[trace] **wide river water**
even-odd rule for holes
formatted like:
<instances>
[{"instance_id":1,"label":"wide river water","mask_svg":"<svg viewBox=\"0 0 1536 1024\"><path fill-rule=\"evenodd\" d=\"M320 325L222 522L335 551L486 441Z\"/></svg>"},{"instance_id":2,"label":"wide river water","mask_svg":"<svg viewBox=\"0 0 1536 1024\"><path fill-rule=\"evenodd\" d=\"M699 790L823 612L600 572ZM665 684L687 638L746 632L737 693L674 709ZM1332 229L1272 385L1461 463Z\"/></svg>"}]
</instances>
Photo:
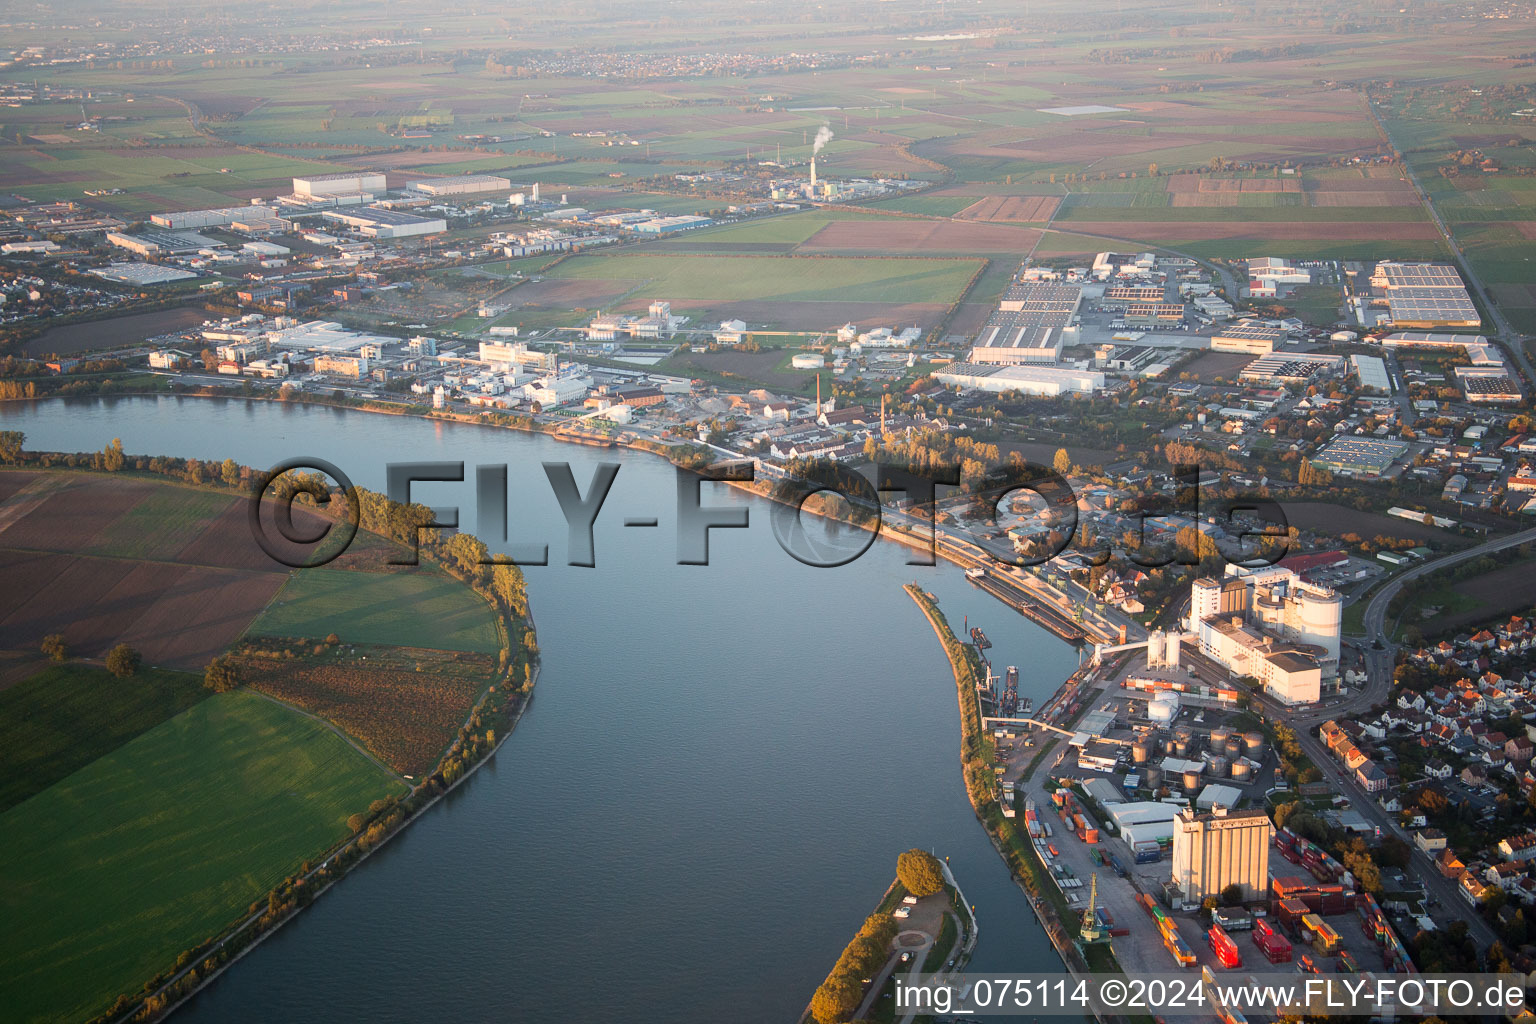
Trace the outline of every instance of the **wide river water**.
<instances>
[{"instance_id":1,"label":"wide river water","mask_svg":"<svg viewBox=\"0 0 1536 1024\"><path fill-rule=\"evenodd\" d=\"M748 506L750 528L711 531L709 566L677 566L675 469L653 455L564 444L538 435L317 407L189 398L123 398L0 404L0 428L25 431L29 450L91 451L120 436L128 452L222 459L263 467L297 455L318 456L337 465L359 485L383 491L387 462L463 460L467 482L416 485L414 500L459 508L463 527L475 530L474 466L509 464L511 540L549 543L551 565L525 569L544 662L535 697L515 734L474 777L189 1003L177 1019L204 1022L501 1020L777 1024L793 1020L891 878L897 853L915 845L947 856L982 925L974 971L1021 972L1060 962L972 813L962 785L954 681L936 637L901 585L915 579L935 594L957 628L966 614L994 640L993 664L1020 666L1020 693L1041 703L1076 667L1075 650L968 584L955 566L908 566L909 549L884 541L842 568L811 569L782 551L770 527L768 503L717 484L703 485L705 506ZM596 568L567 566L566 526L540 463L569 462L584 493L598 461L622 464L596 525ZM850 538L835 525L813 522L807 530L829 543ZM625 528L629 517L658 517L659 528Z\"/></svg>"}]
</instances>

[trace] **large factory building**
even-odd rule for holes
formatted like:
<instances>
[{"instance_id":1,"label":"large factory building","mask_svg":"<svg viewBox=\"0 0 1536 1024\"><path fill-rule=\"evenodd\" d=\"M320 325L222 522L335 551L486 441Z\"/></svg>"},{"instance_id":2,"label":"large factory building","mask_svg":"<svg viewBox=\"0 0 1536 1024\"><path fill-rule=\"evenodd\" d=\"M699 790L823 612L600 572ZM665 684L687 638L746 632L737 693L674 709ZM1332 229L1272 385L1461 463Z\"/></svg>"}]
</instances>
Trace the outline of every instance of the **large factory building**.
<instances>
[{"instance_id":1,"label":"large factory building","mask_svg":"<svg viewBox=\"0 0 1536 1024\"><path fill-rule=\"evenodd\" d=\"M511 188L510 180L501 176L485 174L469 174L418 180L409 184L410 190L433 196L449 196L475 194L489 192L509 192Z\"/></svg>"},{"instance_id":2,"label":"large factory building","mask_svg":"<svg viewBox=\"0 0 1536 1024\"><path fill-rule=\"evenodd\" d=\"M366 193L380 193L386 191L386 179L384 173L370 172L334 173L292 178L294 194L303 197L322 197Z\"/></svg>"},{"instance_id":3,"label":"large factory building","mask_svg":"<svg viewBox=\"0 0 1536 1024\"><path fill-rule=\"evenodd\" d=\"M374 207L352 210L334 210L324 212L323 217L343 224L370 238L390 239L443 232L448 228L444 218L423 217L401 211Z\"/></svg>"},{"instance_id":4,"label":"large factory building","mask_svg":"<svg viewBox=\"0 0 1536 1024\"><path fill-rule=\"evenodd\" d=\"M1172 853L1172 881L1182 892L1185 903L1198 903L1211 896L1219 896L1228 885L1240 885L1245 900L1254 898L1268 891L1268 857L1273 829L1267 813L1262 807L1234 812L1218 806L1207 815L1186 807L1174 822Z\"/></svg>"}]
</instances>

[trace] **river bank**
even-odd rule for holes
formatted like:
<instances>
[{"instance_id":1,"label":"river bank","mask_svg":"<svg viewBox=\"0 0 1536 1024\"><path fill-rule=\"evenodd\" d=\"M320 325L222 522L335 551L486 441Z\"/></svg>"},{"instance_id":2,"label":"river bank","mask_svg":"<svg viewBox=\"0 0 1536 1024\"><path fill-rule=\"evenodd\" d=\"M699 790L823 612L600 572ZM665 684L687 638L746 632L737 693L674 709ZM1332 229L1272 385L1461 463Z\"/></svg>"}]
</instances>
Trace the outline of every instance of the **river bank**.
<instances>
[{"instance_id":1,"label":"river bank","mask_svg":"<svg viewBox=\"0 0 1536 1024\"><path fill-rule=\"evenodd\" d=\"M279 1014L300 1024L323 1024L326 1006L347 1005L361 1015L433 1019L447 1006L484 1020L512 1006L531 1015L553 1005L594 1024L631 1020L636 1007L666 1007L677 1024L770 1024L794 1017L891 877L877 865L907 846L939 849L991 923L970 968L995 973L1055 958L1015 883L980 831L953 767L954 705L931 681L948 664L934 643L899 625L911 604L899 585L917 575L953 615L998 616L995 602L950 568L910 568L908 548L882 543L837 572L808 568L782 552L755 497L717 486L705 506L755 507L751 528L712 535L711 568L675 565L670 532L628 530L612 509L595 522L597 569L568 569L562 546L569 527L543 476L542 463L568 461L583 484L599 462L623 462L608 503L625 511L666 513L676 500L677 474L665 461L416 419L344 416L344 410L268 403L87 399L0 409L0 426L27 433L28 447L78 451L119 435L130 449L264 466L310 450L344 467L360 486L383 490L388 460L506 463L516 506L515 541L553 541L549 566L526 568L543 656L536 710L474 778L326 896L322 909L300 916L177 1014L195 1024L255 1024ZM1037 667L1023 685L1049 686L1077 664L1074 651L1025 619L994 635L999 658ZM776 887L779 913L744 918L720 895L746 874ZM467 485L431 485L420 497L434 505L459 505L462 529L476 533L476 504ZM824 549L860 544L861 538L807 514L803 528ZM541 936L550 970L507 972L532 933ZM622 851L584 841L596 816L627 837ZM624 938L642 932L658 937L649 949ZM816 671L786 671L787 659L817 665Z\"/></svg>"},{"instance_id":2,"label":"river bank","mask_svg":"<svg viewBox=\"0 0 1536 1024\"><path fill-rule=\"evenodd\" d=\"M1032 849L1024 849L1016 831L1003 814L990 768L995 752L983 732L977 692L976 665L968 647L958 640L933 598L913 583L904 587L925 616L947 653L955 679L962 731L962 760L973 811L983 826L995 850L1006 863L1016 883L1027 894L1041 924L1067 969L1074 973L1087 971L1089 966L1077 949L1064 914L1054 906L1043 886L1049 883L1031 868L1031 859L1038 863Z\"/></svg>"}]
</instances>

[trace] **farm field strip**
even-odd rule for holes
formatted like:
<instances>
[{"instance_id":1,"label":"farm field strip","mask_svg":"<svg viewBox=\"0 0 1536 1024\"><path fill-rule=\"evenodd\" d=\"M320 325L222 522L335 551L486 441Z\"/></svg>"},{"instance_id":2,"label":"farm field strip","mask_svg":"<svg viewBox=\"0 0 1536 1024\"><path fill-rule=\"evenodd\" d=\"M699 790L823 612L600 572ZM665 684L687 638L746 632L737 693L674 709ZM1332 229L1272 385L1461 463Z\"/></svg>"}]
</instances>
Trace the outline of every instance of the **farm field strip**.
<instances>
[{"instance_id":1,"label":"farm field strip","mask_svg":"<svg viewBox=\"0 0 1536 1024\"><path fill-rule=\"evenodd\" d=\"M361 573L330 569L298 570L248 629L248 635L320 639L334 632L345 642L495 654L501 644L490 606L464 584L446 575L419 568L385 573Z\"/></svg>"}]
</instances>

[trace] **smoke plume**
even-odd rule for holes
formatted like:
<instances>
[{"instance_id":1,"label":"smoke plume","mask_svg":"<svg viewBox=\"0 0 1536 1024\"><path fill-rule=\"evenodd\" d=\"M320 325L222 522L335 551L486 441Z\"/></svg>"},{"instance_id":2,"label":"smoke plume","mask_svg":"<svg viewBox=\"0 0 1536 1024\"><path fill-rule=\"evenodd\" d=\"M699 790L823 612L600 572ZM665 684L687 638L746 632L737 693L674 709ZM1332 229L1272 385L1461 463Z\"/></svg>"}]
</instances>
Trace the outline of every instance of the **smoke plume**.
<instances>
[{"instance_id":1,"label":"smoke plume","mask_svg":"<svg viewBox=\"0 0 1536 1024\"><path fill-rule=\"evenodd\" d=\"M819 153L834 136L833 132L827 124L823 124L819 129L815 138L813 146L813 156Z\"/></svg>"}]
</instances>

